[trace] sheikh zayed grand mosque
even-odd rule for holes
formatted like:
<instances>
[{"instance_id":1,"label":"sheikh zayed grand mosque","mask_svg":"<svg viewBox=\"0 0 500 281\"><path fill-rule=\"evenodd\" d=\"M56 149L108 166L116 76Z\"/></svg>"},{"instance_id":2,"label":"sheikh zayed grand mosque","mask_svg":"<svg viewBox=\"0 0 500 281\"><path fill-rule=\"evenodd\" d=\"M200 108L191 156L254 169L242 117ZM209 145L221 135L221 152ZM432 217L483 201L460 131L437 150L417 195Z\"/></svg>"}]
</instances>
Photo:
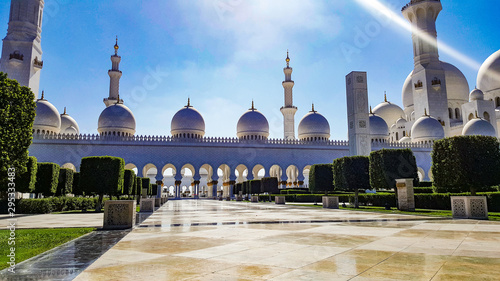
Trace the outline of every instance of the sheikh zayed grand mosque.
<instances>
[{"instance_id":1,"label":"sheikh zayed grand mosque","mask_svg":"<svg viewBox=\"0 0 500 281\"><path fill-rule=\"evenodd\" d=\"M313 108L299 121L296 134L295 115L297 108L293 102L292 68L287 54L284 70L284 103L280 110L283 115L284 134L282 139L269 139L269 122L253 103L242 114L237 124L235 138L224 138L205 136L205 123L202 115L189 100L172 118L170 136L136 136L136 122L132 112L120 97L119 84L121 76L118 40L111 57L112 67L108 72L110 79L109 95L104 100L105 107L98 118L96 134L80 134L78 124L65 110L62 114L39 92L40 73L43 69L41 34L44 0L12 0L7 35L3 40L0 70L23 85L31 88L37 98L36 117L33 128L33 142L29 149L31 155L37 157L39 162L52 162L78 171L81 157L107 155L121 157L125 160L127 169L134 169L139 176L148 177L163 186L163 191L174 197L214 197L219 192L231 197L234 183L265 177L277 177L282 188L307 186L310 166L319 163L330 163L336 158L352 155L368 155L370 151L385 148L411 148L416 158L420 179L426 180L432 179L430 154L434 140L457 135L478 135L499 136L500 114L500 50L493 54L484 62L477 75L477 88L470 92L469 84L460 70L451 64L439 60L437 44L436 19L442 8L440 0L412 0L401 11L413 27L414 68L402 84L402 107L386 100L372 109L368 105L368 89L365 72L352 72L346 76L347 117L349 141L330 140L330 122Z\"/></svg>"}]
</instances>

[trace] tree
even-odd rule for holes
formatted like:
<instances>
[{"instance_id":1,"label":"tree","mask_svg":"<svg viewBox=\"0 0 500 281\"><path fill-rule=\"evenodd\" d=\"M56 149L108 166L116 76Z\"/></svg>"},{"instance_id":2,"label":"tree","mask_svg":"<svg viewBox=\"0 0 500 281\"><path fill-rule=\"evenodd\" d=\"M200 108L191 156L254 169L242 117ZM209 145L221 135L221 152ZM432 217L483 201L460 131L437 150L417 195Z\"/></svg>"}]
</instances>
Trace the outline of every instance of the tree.
<instances>
[{"instance_id":1,"label":"tree","mask_svg":"<svg viewBox=\"0 0 500 281\"><path fill-rule=\"evenodd\" d=\"M23 174L27 171L28 153L28 149L32 141L32 130L36 112L35 96L28 87L21 86L16 80L8 79L6 74L0 72L0 176L0 191L7 191L8 179L6 176L9 168L15 169L17 175Z\"/></svg>"},{"instance_id":2,"label":"tree","mask_svg":"<svg viewBox=\"0 0 500 281\"><path fill-rule=\"evenodd\" d=\"M419 181L416 160L411 149L382 149L380 150L371 152L369 158L369 166L370 186L376 189L396 189L396 179L409 178L413 178L414 186L418 186Z\"/></svg>"},{"instance_id":3,"label":"tree","mask_svg":"<svg viewBox=\"0 0 500 281\"><path fill-rule=\"evenodd\" d=\"M496 137L476 136L456 136L458 137L447 138L434 142L432 157L432 172L434 176L434 184L436 192L466 192L470 191L472 195L481 190L491 186L500 184L500 144Z\"/></svg>"},{"instance_id":4,"label":"tree","mask_svg":"<svg viewBox=\"0 0 500 281\"><path fill-rule=\"evenodd\" d=\"M309 173L309 188L312 193L320 191L323 192L334 191L333 180L333 175L332 164L316 164L312 165Z\"/></svg>"},{"instance_id":5,"label":"tree","mask_svg":"<svg viewBox=\"0 0 500 281\"><path fill-rule=\"evenodd\" d=\"M102 202L104 195L114 196L118 196L123 192L124 174L124 169L125 163L123 159L118 157L104 156L100 156L98 157L86 157L82 158L80 170L80 185L85 192L98 194L99 196L98 202L96 208L98 212L101 210Z\"/></svg>"},{"instance_id":6,"label":"tree","mask_svg":"<svg viewBox=\"0 0 500 281\"><path fill-rule=\"evenodd\" d=\"M359 208L358 193L359 189L370 189L369 164L369 157L363 156L355 156L353 157L345 157L334 160L333 165L333 171L334 185L337 189L355 192L355 208Z\"/></svg>"},{"instance_id":7,"label":"tree","mask_svg":"<svg viewBox=\"0 0 500 281\"><path fill-rule=\"evenodd\" d=\"M142 183L142 189L147 189L147 190L146 194L144 194L141 192L142 195L150 195L151 193L150 179L146 177L142 177L141 179Z\"/></svg>"},{"instance_id":8,"label":"tree","mask_svg":"<svg viewBox=\"0 0 500 281\"><path fill-rule=\"evenodd\" d=\"M136 176L134 171L133 170L125 169L124 174L124 182L123 193L128 195L132 195L134 194L134 190L136 186Z\"/></svg>"},{"instance_id":9,"label":"tree","mask_svg":"<svg viewBox=\"0 0 500 281\"><path fill-rule=\"evenodd\" d=\"M67 194L72 192L72 189L74 172L72 169L66 168L61 168L60 171L59 175L57 191L56 192L56 196L64 196Z\"/></svg>"},{"instance_id":10,"label":"tree","mask_svg":"<svg viewBox=\"0 0 500 281\"><path fill-rule=\"evenodd\" d=\"M158 184L150 184L151 188L151 195L154 197L156 197L158 193L157 190L158 192Z\"/></svg>"},{"instance_id":11,"label":"tree","mask_svg":"<svg viewBox=\"0 0 500 281\"><path fill-rule=\"evenodd\" d=\"M54 163L37 163L37 172L35 188L35 192L43 194L43 196L47 197L52 196L56 193L58 184L60 166Z\"/></svg>"},{"instance_id":12,"label":"tree","mask_svg":"<svg viewBox=\"0 0 500 281\"><path fill-rule=\"evenodd\" d=\"M279 194L279 186L278 188L279 183L277 178L275 177L265 177L261 179L261 192L266 193L266 192L270 194Z\"/></svg>"},{"instance_id":13,"label":"tree","mask_svg":"<svg viewBox=\"0 0 500 281\"><path fill-rule=\"evenodd\" d=\"M72 193L76 196L83 196L84 194L83 190L81 189L80 182L80 173L78 172L74 172L73 177L72 189Z\"/></svg>"},{"instance_id":14,"label":"tree","mask_svg":"<svg viewBox=\"0 0 500 281\"><path fill-rule=\"evenodd\" d=\"M35 188L37 169L38 168L37 161L36 157L30 156L28 159L27 166L27 170L25 173L19 174L15 180L16 185L16 189L18 192L29 193L34 192Z\"/></svg>"}]
</instances>

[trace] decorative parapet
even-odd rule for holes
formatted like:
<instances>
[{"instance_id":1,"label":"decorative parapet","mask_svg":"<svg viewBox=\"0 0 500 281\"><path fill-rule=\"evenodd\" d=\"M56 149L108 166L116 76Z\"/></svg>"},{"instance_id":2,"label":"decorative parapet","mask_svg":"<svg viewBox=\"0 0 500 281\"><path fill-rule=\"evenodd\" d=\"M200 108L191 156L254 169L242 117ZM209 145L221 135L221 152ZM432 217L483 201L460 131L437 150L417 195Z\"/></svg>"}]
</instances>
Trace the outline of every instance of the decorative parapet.
<instances>
[{"instance_id":1,"label":"decorative parapet","mask_svg":"<svg viewBox=\"0 0 500 281\"><path fill-rule=\"evenodd\" d=\"M415 4L417 4L423 2L440 2L440 0L411 0L410 3L406 4L403 8L402 6L402 11L406 10L409 7Z\"/></svg>"},{"instance_id":2,"label":"decorative parapet","mask_svg":"<svg viewBox=\"0 0 500 281\"><path fill-rule=\"evenodd\" d=\"M15 59L18 60L23 61L24 59L24 55L20 54L19 52L15 51L15 52L9 55L9 60Z\"/></svg>"},{"instance_id":3,"label":"decorative parapet","mask_svg":"<svg viewBox=\"0 0 500 281\"><path fill-rule=\"evenodd\" d=\"M389 142L383 141L385 142L376 141L376 140L372 142L372 148L382 149L383 148L417 148L432 149L433 147L433 142L422 143L404 142L406 143L394 142Z\"/></svg>"},{"instance_id":4,"label":"decorative parapet","mask_svg":"<svg viewBox=\"0 0 500 281\"><path fill-rule=\"evenodd\" d=\"M37 59L39 58L37 57L36 56L33 62L34 66L35 67L40 69L43 68L43 63L44 65L43 61Z\"/></svg>"}]
</instances>

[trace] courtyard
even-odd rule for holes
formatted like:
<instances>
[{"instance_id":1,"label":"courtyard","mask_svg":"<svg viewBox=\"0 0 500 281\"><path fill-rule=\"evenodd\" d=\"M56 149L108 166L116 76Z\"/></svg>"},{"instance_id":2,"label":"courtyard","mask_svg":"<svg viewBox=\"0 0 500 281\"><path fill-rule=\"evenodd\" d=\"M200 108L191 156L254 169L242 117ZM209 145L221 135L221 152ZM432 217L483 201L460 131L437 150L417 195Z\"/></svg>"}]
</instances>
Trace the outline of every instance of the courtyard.
<instances>
[{"instance_id":1,"label":"courtyard","mask_svg":"<svg viewBox=\"0 0 500 281\"><path fill-rule=\"evenodd\" d=\"M155 212L77 276L75 280L310 280L496 280L500 273L500 223L474 220L457 220L407 215L398 215L341 210L331 210L290 205L202 200L179 200L169 202Z\"/></svg>"}]
</instances>

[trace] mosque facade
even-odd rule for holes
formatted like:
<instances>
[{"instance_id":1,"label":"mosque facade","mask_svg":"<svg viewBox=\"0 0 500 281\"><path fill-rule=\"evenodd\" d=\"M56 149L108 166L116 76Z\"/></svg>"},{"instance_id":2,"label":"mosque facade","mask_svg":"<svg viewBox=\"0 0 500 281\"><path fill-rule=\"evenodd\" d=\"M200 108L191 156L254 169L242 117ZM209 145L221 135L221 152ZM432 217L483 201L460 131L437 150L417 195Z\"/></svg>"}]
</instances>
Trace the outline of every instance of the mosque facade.
<instances>
[{"instance_id":1,"label":"mosque facade","mask_svg":"<svg viewBox=\"0 0 500 281\"><path fill-rule=\"evenodd\" d=\"M133 113L120 98L121 59L117 39L111 59L112 66L108 73L110 80L109 96L103 99L105 107L98 118L96 134L81 134L77 122L64 110L63 115L47 100L44 92L37 100L37 113L33 128L33 142L29 149L31 155L37 157L39 162L52 162L78 171L82 157L110 155L124 158L127 169L134 169L139 176L148 177L164 187L163 191L174 197L212 197L218 195L231 196L234 184L248 180L270 177L277 177L282 188L307 186L309 169L313 164L330 163L336 158L352 155L368 155L370 151L386 148L411 148L415 155L421 180L432 180L430 155L433 141L445 137L459 135L481 135L498 136L497 124L500 120L500 50L489 57L480 69L477 80L478 88L469 93L469 86L463 74L454 66L439 60L435 20L442 8L439 0L413 0L402 9L404 17L413 24L414 69L403 84L402 95L403 108L386 100L372 109L368 107L368 88L365 72L353 72L346 76L346 88L349 141L330 140L330 126L328 120L313 108L301 119L295 132L295 115L297 108L293 103L293 89L292 70L288 53L284 70L284 105L279 109L283 115L284 134L282 139L269 139L269 122L253 102L238 120L235 138L205 137L205 123L202 115L190 101L172 117L170 136L141 136L136 134L136 121ZM37 94L43 65L41 43L43 0L12 0L8 32L3 42L0 70Z\"/></svg>"}]
</instances>

